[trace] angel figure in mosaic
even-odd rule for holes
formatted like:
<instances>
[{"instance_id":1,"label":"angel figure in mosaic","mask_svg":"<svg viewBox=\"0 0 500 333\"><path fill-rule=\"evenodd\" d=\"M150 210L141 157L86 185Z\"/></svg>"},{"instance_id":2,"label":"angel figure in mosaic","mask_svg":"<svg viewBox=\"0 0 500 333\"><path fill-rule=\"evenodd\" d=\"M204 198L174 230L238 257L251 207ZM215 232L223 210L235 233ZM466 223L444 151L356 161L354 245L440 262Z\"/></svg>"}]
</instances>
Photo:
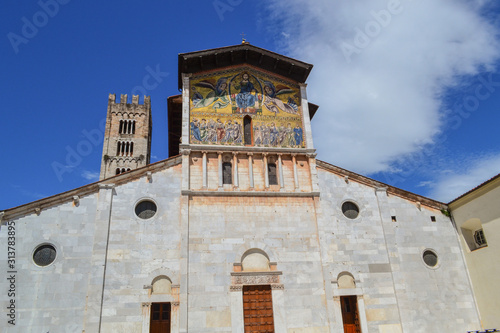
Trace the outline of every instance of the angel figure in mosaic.
<instances>
[{"instance_id":1,"label":"angel figure in mosaic","mask_svg":"<svg viewBox=\"0 0 500 333\"><path fill-rule=\"evenodd\" d=\"M285 86L278 86L278 90L272 82L266 81L264 83L264 96L263 105L270 111L275 113L275 115L280 111L292 114L298 114L298 106L291 97L286 104L277 96L285 94L293 93L293 90Z\"/></svg>"},{"instance_id":2,"label":"angel figure in mosaic","mask_svg":"<svg viewBox=\"0 0 500 333\"><path fill-rule=\"evenodd\" d=\"M216 110L226 107L230 103L229 96L227 90L227 82L228 78L224 77L218 79L215 85L209 80L205 80L195 84L193 88L194 92L193 101L193 108L199 108L206 107L214 103L212 108ZM201 93L197 91L195 87L206 88L212 90L204 98Z\"/></svg>"}]
</instances>

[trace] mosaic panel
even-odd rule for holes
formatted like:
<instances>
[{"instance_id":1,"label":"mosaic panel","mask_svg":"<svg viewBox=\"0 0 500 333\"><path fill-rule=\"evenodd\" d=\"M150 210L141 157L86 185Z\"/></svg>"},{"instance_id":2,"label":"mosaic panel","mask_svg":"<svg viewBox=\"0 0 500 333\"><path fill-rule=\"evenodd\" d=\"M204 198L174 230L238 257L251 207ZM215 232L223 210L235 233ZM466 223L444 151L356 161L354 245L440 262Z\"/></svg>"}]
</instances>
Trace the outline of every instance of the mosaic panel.
<instances>
[{"instance_id":1,"label":"mosaic panel","mask_svg":"<svg viewBox=\"0 0 500 333\"><path fill-rule=\"evenodd\" d=\"M248 144L264 147L304 147L302 123L302 112L300 104L300 91L298 85L247 67L242 67L193 77L190 82L190 142L197 144L243 145ZM244 122L245 117L251 117L251 125L246 129L252 133L245 133Z\"/></svg>"}]
</instances>

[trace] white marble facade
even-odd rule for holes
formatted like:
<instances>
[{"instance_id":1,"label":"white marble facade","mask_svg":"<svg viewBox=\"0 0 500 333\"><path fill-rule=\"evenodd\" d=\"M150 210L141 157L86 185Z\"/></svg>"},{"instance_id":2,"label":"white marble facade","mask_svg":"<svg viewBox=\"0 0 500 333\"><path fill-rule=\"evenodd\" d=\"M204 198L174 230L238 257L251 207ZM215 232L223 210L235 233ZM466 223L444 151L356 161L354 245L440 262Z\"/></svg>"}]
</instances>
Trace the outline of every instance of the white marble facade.
<instances>
[{"instance_id":1,"label":"white marble facade","mask_svg":"<svg viewBox=\"0 0 500 333\"><path fill-rule=\"evenodd\" d=\"M271 192L264 196L250 196L232 191L226 195L181 195L182 164L180 156L165 162L102 182L89 193L80 196L77 205L69 194L60 196L61 203L50 202L37 213L25 207L18 208L19 215L3 221L0 238L7 240L7 221L15 221L17 242L17 262L16 326L8 325L6 319L0 322L3 332L99 332L131 332L148 332L150 303L172 302L172 332L243 332L241 285L249 284L272 284L275 332L343 332L339 296L357 295L362 332L446 332L472 330L480 325L456 233L449 219L438 210L390 193L385 188L377 188L347 179L324 163L317 166L320 194L307 196L294 193ZM238 269L246 252L257 248L266 254L273 270L245 272ZM39 267L33 263L32 254L36 246L43 243L53 244L57 250L57 258L49 267ZM144 199L153 199L158 208L156 215L145 221L134 214L135 204ZM353 220L344 216L340 206L347 200L355 202L360 208L359 216ZM167 276L171 284L167 293L155 293L151 285L158 276ZM426 267L421 253L430 248L438 254L438 265L433 268ZM347 272L353 277L354 283L350 288L339 288L338 277ZM2 290L8 290L5 274L0 283ZM0 261L4 268L7 260L4 250ZM5 292L2 301L6 308L7 297Z\"/></svg>"}]
</instances>

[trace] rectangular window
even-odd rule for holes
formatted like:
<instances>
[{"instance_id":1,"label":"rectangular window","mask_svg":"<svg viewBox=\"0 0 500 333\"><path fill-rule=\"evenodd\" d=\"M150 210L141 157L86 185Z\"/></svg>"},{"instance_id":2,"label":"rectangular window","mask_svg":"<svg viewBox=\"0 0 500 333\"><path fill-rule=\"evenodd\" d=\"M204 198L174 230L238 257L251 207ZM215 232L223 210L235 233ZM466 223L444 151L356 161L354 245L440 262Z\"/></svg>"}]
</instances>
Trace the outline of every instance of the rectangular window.
<instances>
[{"instance_id":1,"label":"rectangular window","mask_svg":"<svg viewBox=\"0 0 500 333\"><path fill-rule=\"evenodd\" d=\"M223 184L232 184L232 164L229 162L224 162L222 166L223 170Z\"/></svg>"},{"instance_id":2,"label":"rectangular window","mask_svg":"<svg viewBox=\"0 0 500 333\"><path fill-rule=\"evenodd\" d=\"M255 286L243 286L243 292L244 330L245 333L253 333L257 332L262 333L274 333L273 311L271 285L257 285Z\"/></svg>"},{"instance_id":3,"label":"rectangular window","mask_svg":"<svg viewBox=\"0 0 500 333\"><path fill-rule=\"evenodd\" d=\"M276 170L276 164L272 163L268 163L268 175L269 185L278 185Z\"/></svg>"},{"instance_id":4,"label":"rectangular window","mask_svg":"<svg viewBox=\"0 0 500 333\"><path fill-rule=\"evenodd\" d=\"M171 303L152 303L151 310L150 333L170 333L171 321Z\"/></svg>"}]
</instances>

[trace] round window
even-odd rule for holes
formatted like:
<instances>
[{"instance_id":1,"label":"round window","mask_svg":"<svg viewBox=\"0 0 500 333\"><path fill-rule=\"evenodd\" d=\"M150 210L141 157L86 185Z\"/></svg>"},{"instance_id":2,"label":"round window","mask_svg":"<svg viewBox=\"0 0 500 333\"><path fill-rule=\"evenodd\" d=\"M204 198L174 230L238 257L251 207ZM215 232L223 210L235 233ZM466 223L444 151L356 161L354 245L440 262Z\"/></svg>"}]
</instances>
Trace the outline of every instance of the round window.
<instances>
[{"instance_id":1,"label":"round window","mask_svg":"<svg viewBox=\"0 0 500 333\"><path fill-rule=\"evenodd\" d=\"M359 214L359 210L358 206L354 203L350 201L349 201L342 203L342 211L345 216L351 219L355 219Z\"/></svg>"},{"instance_id":2,"label":"round window","mask_svg":"<svg viewBox=\"0 0 500 333\"><path fill-rule=\"evenodd\" d=\"M36 265L41 266L47 266L54 262L54 261L56 257L56 251L55 247L49 244L44 244L42 245L37 247L34 252L33 256L33 260Z\"/></svg>"},{"instance_id":3,"label":"round window","mask_svg":"<svg viewBox=\"0 0 500 333\"><path fill-rule=\"evenodd\" d=\"M144 219L148 219L152 217L156 214L157 208L156 204L153 201L149 200L144 200L137 204L135 208L135 213L139 218Z\"/></svg>"},{"instance_id":4,"label":"round window","mask_svg":"<svg viewBox=\"0 0 500 333\"><path fill-rule=\"evenodd\" d=\"M430 267L434 267L437 265L438 261L438 259L437 254L430 250L426 250L423 254L423 259L426 265Z\"/></svg>"}]
</instances>

